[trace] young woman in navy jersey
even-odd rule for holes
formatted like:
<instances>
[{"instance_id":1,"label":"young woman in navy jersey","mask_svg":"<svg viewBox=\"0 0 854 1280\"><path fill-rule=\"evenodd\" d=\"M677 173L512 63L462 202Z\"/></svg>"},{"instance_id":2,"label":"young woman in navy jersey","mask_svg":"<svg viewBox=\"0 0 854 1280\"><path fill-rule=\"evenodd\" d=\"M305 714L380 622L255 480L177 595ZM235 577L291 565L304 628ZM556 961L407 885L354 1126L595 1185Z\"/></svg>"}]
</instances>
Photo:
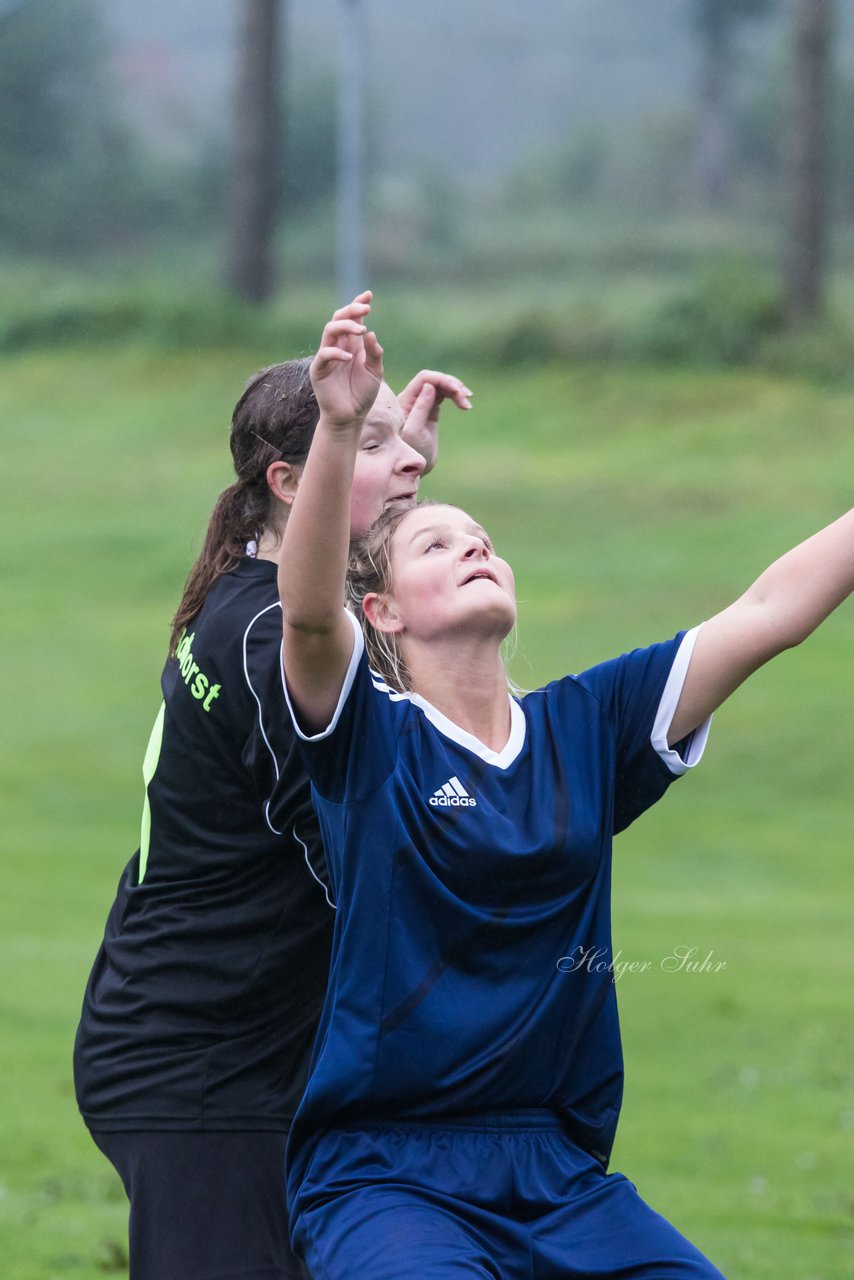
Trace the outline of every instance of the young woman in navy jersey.
<instances>
[{"instance_id":1,"label":"young woman in navy jersey","mask_svg":"<svg viewBox=\"0 0 854 1280\"><path fill-rule=\"evenodd\" d=\"M75 1048L75 1077L79 1106L96 1142L116 1166L130 1198L130 1280L282 1280L303 1273L291 1252L282 1183L285 1139L299 1099L325 990L333 917L317 824L284 702L280 656L282 625L276 578L282 535L319 414L308 373L308 360L279 364L254 375L234 411L230 444L237 478L215 505L204 545L178 608L162 682L163 702L144 761L146 792L140 849L124 871L88 985ZM413 504L424 467L435 459L438 410L445 397L467 408L469 392L456 377L423 370L398 399L384 383L361 430L348 518L351 531L361 534L387 506Z\"/></svg>"},{"instance_id":2,"label":"young woman in navy jersey","mask_svg":"<svg viewBox=\"0 0 854 1280\"><path fill-rule=\"evenodd\" d=\"M641 1199L624 1175L606 1172L621 1101L622 1065L614 985L610 973L564 963L593 948L610 958L610 841L701 757L712 712L762 663L805 638L854 587L854 511L773 564L739 600L692 631L553 683L520 699L511 698L499 646L516 619L513 574L478 523L458 508L432 503L382 516L348 561L351 613L340 608L349 552L348 505L359 435L382 375L382 349L366 327L369 293L328 324L311 370L321 415L283 541L288 572L280 574L286 686L320 821L337 906L329 985L307 1085L288 1148L288 1192L294 1242L317 1279L448 1280L453 1277L721 1280L715 1267Z\"/></svg>"}]
</instances>

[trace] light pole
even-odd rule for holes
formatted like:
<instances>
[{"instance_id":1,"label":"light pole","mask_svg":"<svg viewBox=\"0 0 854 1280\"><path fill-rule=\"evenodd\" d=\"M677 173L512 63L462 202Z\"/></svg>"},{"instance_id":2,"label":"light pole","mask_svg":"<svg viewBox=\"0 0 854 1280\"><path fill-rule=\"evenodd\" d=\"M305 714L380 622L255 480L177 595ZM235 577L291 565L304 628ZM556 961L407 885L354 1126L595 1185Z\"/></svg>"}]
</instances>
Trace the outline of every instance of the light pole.
<instances>
[{"instance_id":1,"label":"light pole","mask_svg":"<svg viewBox=\"0 0 854 1280\"><path fill-rule=\"evenodd\" d=\"M338 152L338 236L337 289L339 306L366 287L364 268L362 218L363 122L365 28L362 0L340 0L341 15L339 49L338 120L337 148Z\"/></svg>"}]
</instances>

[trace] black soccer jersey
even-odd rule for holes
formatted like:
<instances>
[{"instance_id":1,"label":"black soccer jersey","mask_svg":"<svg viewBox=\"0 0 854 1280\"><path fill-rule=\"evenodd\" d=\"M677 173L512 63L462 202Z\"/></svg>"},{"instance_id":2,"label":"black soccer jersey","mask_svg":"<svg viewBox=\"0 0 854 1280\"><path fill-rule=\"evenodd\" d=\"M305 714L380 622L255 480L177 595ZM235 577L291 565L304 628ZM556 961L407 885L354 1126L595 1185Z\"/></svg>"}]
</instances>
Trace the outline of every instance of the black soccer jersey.
<instances>
[{"instance_id":1,"label":"black soccer jersey","mask_svg":"<svg viewBox=\"0 0 854 1280\"><path fill-rule=\"evenodd\" d=\"M140 849L125 869L87 988L75 1049L75 1076L79 1105L87 1123L96 1131L145 1128L285 1129L299 1099L325 990L334 913L325 889L322 848L308 787L284 699L280 659L282 624L274 563L246 558L234 572L220 577L162 673L163 702L144 761L146 792Z\"/></svg>"}]
</instances>

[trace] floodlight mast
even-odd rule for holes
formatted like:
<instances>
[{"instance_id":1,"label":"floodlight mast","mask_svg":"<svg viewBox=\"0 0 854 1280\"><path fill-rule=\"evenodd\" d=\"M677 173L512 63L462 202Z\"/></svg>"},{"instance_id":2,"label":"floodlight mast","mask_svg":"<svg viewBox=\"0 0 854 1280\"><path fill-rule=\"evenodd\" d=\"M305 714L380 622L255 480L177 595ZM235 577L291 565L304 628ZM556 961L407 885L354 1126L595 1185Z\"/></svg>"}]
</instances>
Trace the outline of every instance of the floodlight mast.
<instances>
[{"instance_id":1,"label":"floodlight mast","mask_svg":"<svg viewBox=\"0 0 854 1280\"><path fill-rule=\"evenodd\" d=\"M338 120L338 238L337 288L339 305L344 304L366 287L363 248L362 176L364 159L363 124L365 45L365 26L362 0L340 0L341 15L339 49Z\"/></svg>"}]
</instances>

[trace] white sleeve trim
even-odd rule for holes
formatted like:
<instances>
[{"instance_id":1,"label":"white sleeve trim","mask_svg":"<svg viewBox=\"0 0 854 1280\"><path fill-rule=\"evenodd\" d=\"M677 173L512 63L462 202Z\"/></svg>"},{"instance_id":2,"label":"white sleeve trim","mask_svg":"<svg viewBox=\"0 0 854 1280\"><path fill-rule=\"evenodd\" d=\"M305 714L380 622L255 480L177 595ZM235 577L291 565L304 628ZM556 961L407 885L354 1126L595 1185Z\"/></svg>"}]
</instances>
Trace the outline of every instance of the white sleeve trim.
<instances>
[{"instance_id":1,"label":"white sleeve trim","mask_svg":"<svg viewBox=\"0 0 854 1280\"><path fill-rule=\"evenodd\" d=\"M699 763L704 753L713 717L709 717L688 737L684 758L667 745L667 737L683 688L694 646L699 630L699 625L686 633L679 647L661 697L651 735L651 744L672 774L680 776Z\"/></svg>"},{"instance_id":2,"label":"white sleeve trim","mask_svg":"<svg viewBox=\"0 0 854 1280\"><path fill-rule=\"evenodd\" d=\"M347 610L346 615L352 623L354 634L354 645L337 704L332 719L325 729L312 735L305 734L301 729L294 709L290 699L284 672L284 641L282 645L282 661L281 665L284 694L296 734L302 740L308 742L317 742L331 735L335 729L354 682L356 673L364 648L364 641L360 625L354 615Z\"/></svg>"}]
</instances>

